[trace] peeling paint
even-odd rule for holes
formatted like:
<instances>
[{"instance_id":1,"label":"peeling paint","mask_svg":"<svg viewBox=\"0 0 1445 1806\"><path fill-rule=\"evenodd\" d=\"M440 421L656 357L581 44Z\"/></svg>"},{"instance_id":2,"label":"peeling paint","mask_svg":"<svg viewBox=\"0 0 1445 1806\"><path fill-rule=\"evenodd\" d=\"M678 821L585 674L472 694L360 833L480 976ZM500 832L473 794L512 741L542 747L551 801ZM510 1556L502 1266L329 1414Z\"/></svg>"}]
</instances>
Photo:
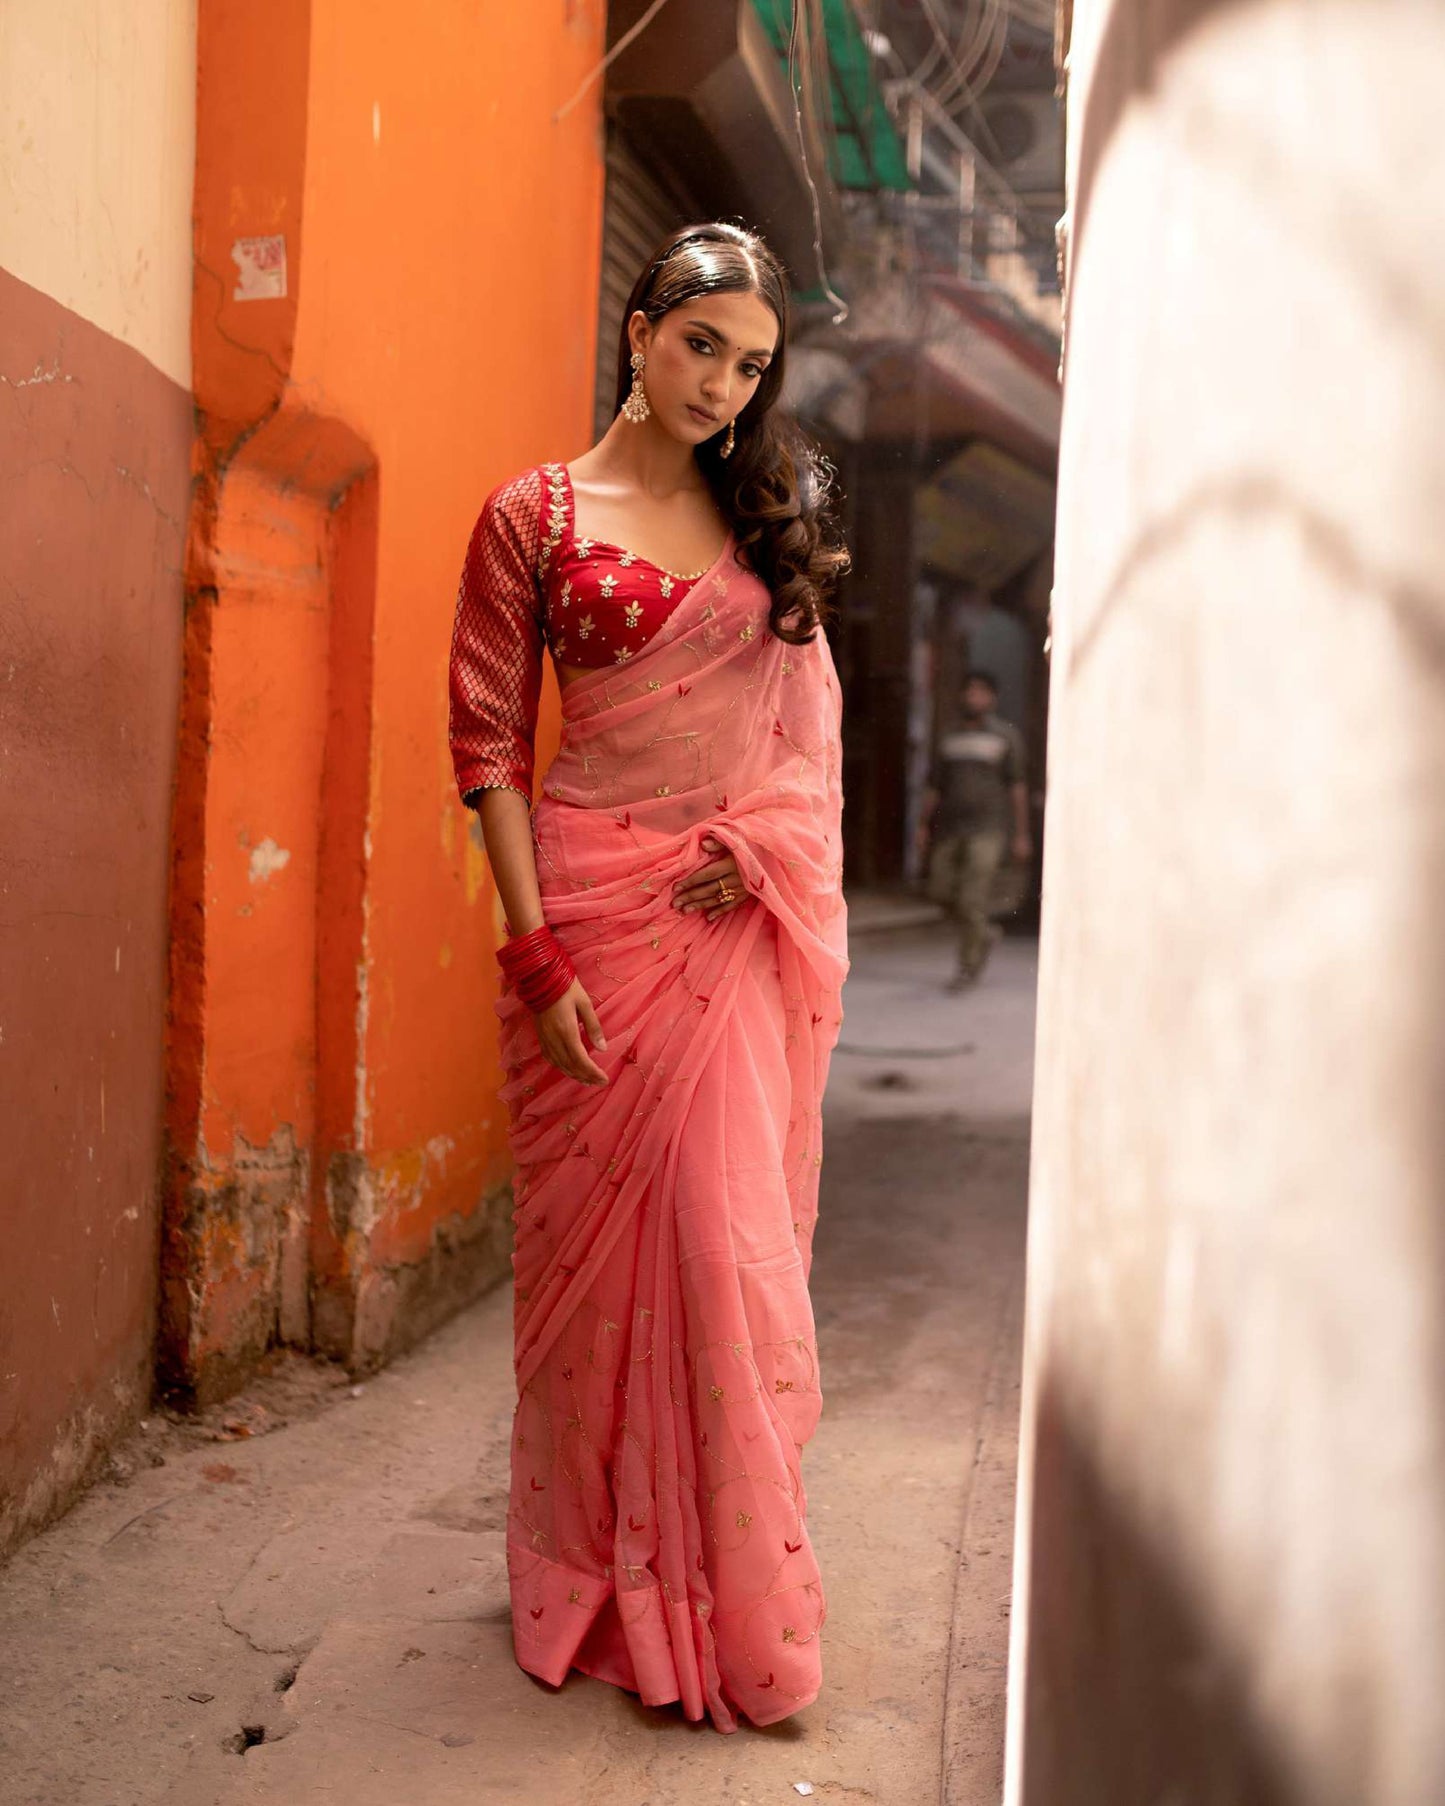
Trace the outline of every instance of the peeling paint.
<instances>
[{"instance_id":1,"label":"peeling paint","mask_svg":"<svg viewBox=\"0 0 1445 1806\"><path fill-rule=\"evenodd\" d=\"M365 1148L368 1124L367 1069L367 1037L370 1003L368 959L369 896L363 899L362 953L357 963L357 992L355 1042L355 1088L353 1112L353 1140L356 1147Z\"/></svg>"},{"instance_id":2,"label":"peeling paint","mask_svg":"<svg viewBox=\"0 0 1445 1806\"><path fill-rule=\"evenodd\" d=\"M47 384L56 382L71 383L76 380L72 375L60 372L58 361L48 370L38 363L29 377L13 378L0 374L0 384L17 389L42 384Z\"/></svg>"},{"instance_id":3,"label":"peeling paint","mask_svg":"<svg viewBox=\"0 0 1445 1806\"><path fill-rule=\"evenodd\" d=\"M338 1241L354 1250L356 1242L369 1238L381 1215L376 1187L364 1157L353 1152L334 1156L328 1168L325 1198L330 1225Z\"/></svg>"},{"instance_id":4,"label":"peeling paint","mask_svg":"<svg viewBox=\"0 0 1445 1806\"><path fill-rule=\"evenodd\" d=\"M141 1416L149 1375L115 1375L108 1389L112 1403L108 1409L85 1404L57 1427L48 1452L23 1487L14 1492L0 1492L0 1560L4 1560L24 1537L34 1533L63 1512L95 1477L99 1464L118 1437ZM0 1377L15 1381L19 1374L7 1374Z\"/></svg>"},{"instance_id":5,"label":"peeling paint","mask_svg":"<svg viewBox=\"0 0 1445 1806\"><path fill-rule=\"evenodd\" d=\"M294 1331L305 1299L297 1300L294 1267L298 1237L303 1247L309 1217L310 1151L298 1146L293 1126L284 1122L264 1145L252 1144L236 1133L233 1153L219 1172L203 1158L193 1167L185 1190L183 1216L170 1230L163 1250L163 1294L166 1304L160 1363L163 1385L199 1404L226 1394L268 1348Z\"/></svg>"},{"instance_id":6,"label":"peeling paint","mask_svg":"<svg viewBox=\"0 0 1445 1806\"><path fill-rule=\"evenodd\" d=\"M287 268L285 235L271 234L236 239L231 246L231 257L237 268L237 281L232 293L232 300L249 301L286 298L287 293Z\"/></svg>"},{"instance_id":7,"label":"peeling paint","mask_svg":"<svg viewBox=\"0 0 1445 1806\"><path fill-rule=\"evenodd\" d=\"M249 881L254 885L268 880L288 864L291 857L290 850L279 846L272 838L267 837L251 850L248 868Z\"/></svg>"}]
</instances>

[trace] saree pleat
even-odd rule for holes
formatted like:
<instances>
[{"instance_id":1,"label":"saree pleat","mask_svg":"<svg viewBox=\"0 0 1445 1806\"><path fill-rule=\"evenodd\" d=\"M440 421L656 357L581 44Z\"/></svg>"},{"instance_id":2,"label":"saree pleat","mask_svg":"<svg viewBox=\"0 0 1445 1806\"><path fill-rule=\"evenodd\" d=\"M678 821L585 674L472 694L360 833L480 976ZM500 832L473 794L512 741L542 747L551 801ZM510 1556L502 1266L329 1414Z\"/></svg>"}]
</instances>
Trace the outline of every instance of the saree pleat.
<instances>
[{"instance_id":1,"label":"saree pleat","mask_svg":"<svg viewBox=\"0 0 1445 1806\"><path fill-rule=\"evenodd\" d=\"M567 686L562 745L533 818L545 911L592 997L607 1036L607 1087L584 1087L545 1062L525 1010L509 992L499 1002L516 1177L516 1409L508 1538L516 1653L522 1667L555 1685L574 1667L727 1730L782 1718L817 1696L825 1599L807 1528L801 1457L821 1406L808 1278L821 1151L821 1102L846 966L841 870L837 681L825 640L794 648L767 632L767 591L727 553L631 667ZM672 885L705 861L708 834L732 851L751 896L714 923L671 907Z\"/></svg>"}]
</instances>

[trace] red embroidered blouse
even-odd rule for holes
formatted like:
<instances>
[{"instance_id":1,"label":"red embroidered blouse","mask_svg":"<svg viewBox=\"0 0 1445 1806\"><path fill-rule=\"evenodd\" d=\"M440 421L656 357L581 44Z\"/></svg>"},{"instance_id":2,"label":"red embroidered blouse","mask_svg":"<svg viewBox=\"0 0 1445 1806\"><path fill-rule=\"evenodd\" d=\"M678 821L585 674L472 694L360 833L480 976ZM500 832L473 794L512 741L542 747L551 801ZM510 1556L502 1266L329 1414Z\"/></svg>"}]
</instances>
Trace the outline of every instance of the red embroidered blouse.
<instances>
[{"instance_id":1,"label":"red embroidered blouse","mask_svg":"<svg viewBox=\"0 0 1445 1806\"><path fill-rule=\"evenodd\" d=\"M513 788L532 798L534 750L544 642L558 663L590 667L626 663L652 638L703 572L673 573L613 543L574 537L574 496L565 466L552 463L523 473L491 492L473 529L460 582L450 661L450 741L458 786L464 801L473 807L485 787Z\"/></svg>"}]
</instances>

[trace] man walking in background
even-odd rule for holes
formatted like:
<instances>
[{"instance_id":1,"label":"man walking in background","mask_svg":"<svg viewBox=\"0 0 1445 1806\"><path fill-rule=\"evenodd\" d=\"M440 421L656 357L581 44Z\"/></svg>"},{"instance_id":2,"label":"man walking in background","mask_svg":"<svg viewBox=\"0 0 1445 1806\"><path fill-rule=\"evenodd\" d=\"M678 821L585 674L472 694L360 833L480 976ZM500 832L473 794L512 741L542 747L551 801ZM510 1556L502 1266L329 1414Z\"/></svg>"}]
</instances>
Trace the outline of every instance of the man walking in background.
<instances>
[{"instance_id":1,"label":"man walking in background","mask_svg":"<svg viewBox=\"0 0 1445 1806\"><path fill-rule=\"evenodd\" d=\"M962 693L963 722L942 735L933 761L919 834L928 851L928 894L951 909L959 926L959 965L949 989L961 990L976 981L1000 932L989 918L996 877L1006 856L1025 864L1032 854L1024 744L1018 729L995 713L999 688L992 675L975 669L966 678Z\"/></svg>"}]
</instances>

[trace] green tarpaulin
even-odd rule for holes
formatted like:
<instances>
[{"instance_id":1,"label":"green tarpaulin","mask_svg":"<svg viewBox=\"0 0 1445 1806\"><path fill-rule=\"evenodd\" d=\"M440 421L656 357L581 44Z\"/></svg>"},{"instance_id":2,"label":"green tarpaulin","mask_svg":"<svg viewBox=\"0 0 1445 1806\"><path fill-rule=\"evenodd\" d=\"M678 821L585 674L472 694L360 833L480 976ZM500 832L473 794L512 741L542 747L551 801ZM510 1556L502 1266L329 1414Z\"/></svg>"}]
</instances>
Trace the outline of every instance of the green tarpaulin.
<instances>
[{"instance_id":1,"label":"green tarpaulin","mask_svg":"<svg viewBox=\"0 0 1445 1806\"><path fill-rule=\"evenodd\" d=\"M823 0L822 8L830 69L833 178L843 188L906 191L910 186L903 147L879 90L872 59L848 0ZM781 59L786 63L794 0L753 0L754 8Z\"/></svg>"}]
</instances>

